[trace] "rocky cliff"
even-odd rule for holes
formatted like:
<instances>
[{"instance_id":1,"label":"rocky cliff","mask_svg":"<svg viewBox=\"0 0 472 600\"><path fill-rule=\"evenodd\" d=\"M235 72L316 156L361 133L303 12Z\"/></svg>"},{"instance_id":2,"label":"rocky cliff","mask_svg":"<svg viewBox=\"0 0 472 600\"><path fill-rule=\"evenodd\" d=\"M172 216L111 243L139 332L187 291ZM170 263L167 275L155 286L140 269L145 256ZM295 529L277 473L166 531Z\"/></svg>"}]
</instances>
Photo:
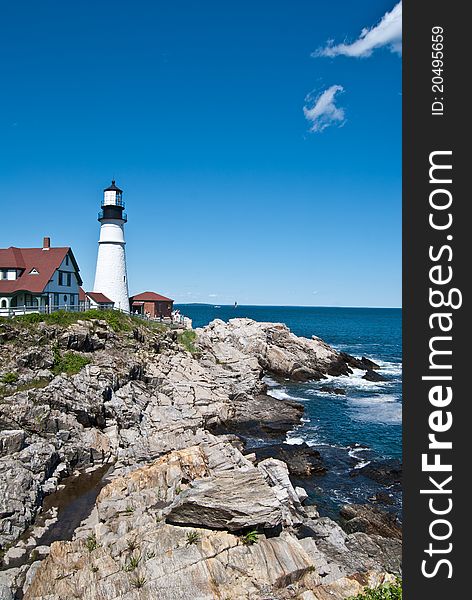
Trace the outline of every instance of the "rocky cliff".
<instances>
[{"instance_id":1,"label":"rocky cliff","mask_svg":"<svg viewBox=\"0 0 472 600\"><path fill-rule=\"evenodd\" d=\"M401 547L396 530L386 527L382 537L375 528L347 532L329 518L320 518L314 506L304 506L305 490L292 487L286 463L270 455L259 462L253 454L245 455L241 433L251 431L266 437L282 437L301 418L303 406L266 396L265 373L300 380L325 378L326 374L349 374L351 366L372 369L372 363L337 352L321 340L297 338L283 325L235 319L227 323L217 320L192 334L140 323L136 319L105 313L101 317L50 319L46 322L4 321L0 324L0 542L3 554L0 576L0 598L58 600L67 598L144 600L277 599L343 599L361 590L364 585L381 582L399 572ZM50 499L79 487L78 471L95 471L101 475L85 497L92 498L85 515L70 515L66 524ZM82 523L73 520L86 515Z\"/></svg>"}]
</instances>

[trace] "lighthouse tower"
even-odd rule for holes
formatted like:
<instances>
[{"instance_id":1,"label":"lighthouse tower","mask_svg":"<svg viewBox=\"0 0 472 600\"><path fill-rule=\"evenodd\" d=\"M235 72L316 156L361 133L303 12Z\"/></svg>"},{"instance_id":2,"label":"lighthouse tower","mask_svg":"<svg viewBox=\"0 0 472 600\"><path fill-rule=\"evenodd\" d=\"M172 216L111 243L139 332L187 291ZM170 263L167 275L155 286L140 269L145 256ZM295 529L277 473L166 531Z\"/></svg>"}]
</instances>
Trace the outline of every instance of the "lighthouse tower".
<instances>
[{"instance_id":1,"label":"lighthouse tower","mask_svg":"<svg viewBox=\"0 0 472 600\"><path fill-rule=\"evenodd\" d=\"M111 185L105 189L100 211L98 215L98 220L101 224L94 287L94 291L102 293L114 302L114 308L129 312L129 307L128 285L126 266L124 230L124 225L127 221L127 216L124 212L124 203L122 199L122 190L118 188L113 180Z\"/></svg>"}]
</instances>

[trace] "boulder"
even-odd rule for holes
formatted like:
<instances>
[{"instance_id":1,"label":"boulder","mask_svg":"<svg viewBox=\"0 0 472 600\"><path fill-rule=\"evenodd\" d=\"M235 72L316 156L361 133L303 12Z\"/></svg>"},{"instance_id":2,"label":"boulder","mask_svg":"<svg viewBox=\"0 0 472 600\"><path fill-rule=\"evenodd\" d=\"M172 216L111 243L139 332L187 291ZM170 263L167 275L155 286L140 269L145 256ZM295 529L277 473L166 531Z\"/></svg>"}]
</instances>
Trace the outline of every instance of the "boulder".
<instances>
[{"instance_id":1,"label":"boulder","mask_svg":"<svg viewBox=\"0 0 472 600\"><path fill-rule=\"evenodd\" d=\"M303 503L307 498L308 500L308 494L305 489L299 486L297 486L293 489L295 489L295 493L296 493L298 497L300 502Z\"/></svg>"},{"instance_id":2,"label":"boulder","mask_svg":"<svg viewBox=\"0 0 472 600\"><path fill-rule=\"evenodd\" d=\"M370 369L366 371L367 372L363 375L362 379L373 382L384 382L389 381L387 380L389 379L373 370Z\"/></svg>"},{"instance_id":3,"label":"boulder","mask_svg":"<svg viewBox=\"0 0 472 600\"><path fill-rule=\"evenodd\" d=\"M261 439L285 438L287 432L299 423L304 411L303 405L297 401L276 399L269 395L262 394L252 395L240 394L230 400L234 410L228 418L211 428L215 433L230 433L237 434L244 438L256 438Z\"/></svg>"},{"instance_id":4,"label":"boulder","mask_svg":"<svg viewBox=\"0 0 472 600\"><path fill-rule=\"evenodd\" d=\"M363 476L383 485L388 486L395 484L400 484L402 480L402 463L396 459L387 459L382 461L376 460L371 461L366 465L357 469L353 469L350 473L350 477Z\"/></svg>"},{"instance_id":5,"label":"boulder","mask_svg":"<svg viewBox=\"0 0 472 600\"><path fill-rule=\"evenodd\" d=\"M354 357L344 352L341 352L340 355L346 362L350 367L365 370L378 370L381 368L378 364L371 360L365 357L363 357L360 359Z\"/></svg>"},{"instance_id":6,"label":"boulder","mask_svg":"<svg viewBox=\"0 0 472 600\"><path fill-rule=\"evenodd\" d=\"M320 392L322 392L339 395L346 395L346 390L347 389L328 385L323 385L318 388Z\"/></svg>"},{"instance_id":7,"label":"boulder","mask_svg":"<svg viewBox=\"0 0 472 600\"><path fill-rule=\"evenodd\" d=\"M302 502L307 496L305 489L299 488L301 496L293 486L289 478L289 472L286 464L280 460L273 458L268 458L258 464L258 469L263 475L266 481L274 492L282 507L283 523L284 527L296 527L300 525L305 514L303 507L301 506Z\"/></svg>"},{"instance_id":8,"label":"boulder","mask_svg":"<svg viewBox=\"0 0 472 600\"><path fill-rule=\"evenodd\" d=\"M302 477L307 477L313 475L324 475L328 469L324 466L320 452L303 443L298 445L280 444L258 447L251 450L255 453L258 460L262 460L268 457L275 457L285 462L291 475Z\"/></svg>"},{"instance_id":9,"label":"boulder","mask_svg":"<svg viewBox=\"0 0 472 600\"><path fill-rule=\"evenodd\" d=\"M81 321L79 323L71 325L65 333L58 338L58 343L59 347L69 350L73 350L83 352L93 352L105 348L106 340L108 336L106 330L101 330L99 336L95 330L94 322Z\"/></svg>"},{"instance_id":10,"label":"boulder","mask_svg":"<svg viewBox=\"0 0 472 600\"><path fill-rule=\"evenodd\" d=\"M176 524L234 531L250 528L274 529L282 524L282 507L274 492L270 489L259 472L255 469L247 472L233 472L199 480L192 482L189 488L180 494L171 506L167 518L167 522Z\"/></svg>"},{"instance_id":11,"label":"boulder","mask_svg":"<svg viewBox=\"0 0 472 600\"><path fill-rule=\"evenodd\" d=\"M394 514L385 512L374 506L353 504L351 505L344 505L339 512L343 520L343 527L348 533L361 532L368 534L373 534L388 538L402 539L402 531L401 526Z\"/></svg>"},{"instance_id":12,"label":"boulder","mask_svg":"<svg viewBox=\"0 0 472 600\"><path fill-rule=\"evenodd\" d=\"M17 364L19 367L31 369L50 369L54 363L54 358L52 349L47 347L41 347L37 348L32 348L17 357Z\"/></svg>"},{"instance_id":13,"label":"boulder","mask_svg":"<svg viewBox=\"0 0 472 600\"><path fill-rule=\"evenodd\" d=\"M21 450L24 446L26 435L24 430L14 429L16 430L4 430L0 431L0 456L4 456L8 454L12 454Z\"/></svg>"}]
</instances>

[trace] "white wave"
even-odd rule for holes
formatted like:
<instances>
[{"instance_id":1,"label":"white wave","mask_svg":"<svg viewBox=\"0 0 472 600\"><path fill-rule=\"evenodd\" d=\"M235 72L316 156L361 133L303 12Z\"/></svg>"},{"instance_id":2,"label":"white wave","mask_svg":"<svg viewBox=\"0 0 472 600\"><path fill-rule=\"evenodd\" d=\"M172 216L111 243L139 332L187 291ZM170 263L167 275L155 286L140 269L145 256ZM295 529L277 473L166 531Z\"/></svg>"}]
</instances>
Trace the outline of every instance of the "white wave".
<instances>
[{"instance_id":1,"label":"white wave","mask_svg":"<svg viewBox=\"0 0 472 600\"><path fill-rule=\"evenodd\" d=\"M350 375L335 376L327 375L325 379L320 382L321 385L335 385L336 387L349 388L353 388L370 391L383 390L392 383L391 381L383 382L372 382L362 378L365 374L365 370L357 369L353 369L353 373ZM309 395L317 395L319 392L315 387L310 390L306 390Z\"/></svg>"},{"instance_id":2,"label":"white wave","mask_svg":"<svg viewBox=\"0 0 472 600\"><path fill-rule=\"evenodd\" d=\"M379 394L374 396L368 397L360 397L348 399L350 404L357 404L360 406L373 405L382 404L386 403L399 402L400 398L397 394Z\"/></svg>"},{"instance_id":3,"label":"white wave","mask_svg":"<svg viewBox=\"0 0 472 600\"><path fill-rule=\"evenodd\" d=\"M287 388L282 387L278 388L272 388L267 391L267 394L272 397L281 400L285 400L304 401L308 400L306 398L297 396L291 395L287 392Z\"/></svg>"},{"instance_id":4,"label":"white wave","mask_svg":"<svg viewBox=\"0 0 472 600\"><path fill-rule=\"evenodd\" d=\"M360 446L358 447L350 448L348 452L349 456L357 461L357 463L354 468L359 469L370 464L371 461L369 460L364 459L358 456L358 454L364 452L369 449L366 447Z\"/></svg>"},{"instance_id":5,"label":"white wave","mask_svg":"<svg viewBox=\"0 0 472 600\"><path fill-rule=\"evenodd\" d=\"M357 460L362 460L357 456L358 454L359 453L368 450L368 448L364 447L357 447L353 448L350 448L348 452L349 456Z\"/></svg>"},{"instance_id":6,"label":"white wave","mask_svg":"<svg viewBox=\"0 0 472 600\"><path fill-rule=\"evenodd\" d=\"M340 490L334 489L332 489L331 492L332 497L338 501L342 503L348 503L352 502L352 498L348 495Z\"/></svg>"},{"instance_id":7,"label":"white wave","mask_svg":"<svg viewBox=\"0 0 472 600\"><path fill-rule=\"evenodd\" d=\"M400 424L402 420L402 405L396 396L384 394L368 398L359 398L348 400L351 406L350 413L352 418L357 421L383 423L388 424Z\"/></svg>"},{"instance_id":8,"label":"white wave","mask_svg":"<svg viewBox=\"0 0 472 600\"><path fill-rule=\"evenodd\" d=\"M401 375L403 371L402 363L395 362L389 361L377 360L375 361L381 368L381 373L391 375Z\"/></svg>"},{"instance_id":9,"label":"white wave","mask_svg":"<svg viewBox=\"0 0 472 600\"><path fill-rule=\"evenodd\" d=\"M354 469L360 469L370 464L372 462L369 460L362 460L358 462L359 463L355 465Z\"/></svg>"},{"instance_id":10,"label":"white wave","mask_svg":"<svg viewBox=\"0 0 472 600\"><path fill-rule=\"evenodd\" d=\"M304 443L305 442L304 438L303 438L299 436L290 436L290 432L289 432L284 443L290 445L300 445Z\"/></svg>"},{"instance_id":11,"label":"white wave","mask_svg":"<svg viewBox=\"0 0 472 600\"><path fill-rule=\"evenodd\" d=\"M268 385L270 387L275 387L279 386L279 383L266 374L262 379L262 381Z\"/></svg>"},{"instance_id":12,"label":"white wave","mask_svg":"<svg viewBox=\"0 0 472 600\"><path fill-rule=\"evenodd\" d=\"M316 433L320 426L316 425L306 425L311 419L302 419L301 424L297 425L287 433L284 443L294 445L298 445L302 443L305 443L310 446L318 446L320 443L319 437Z\"/></svg>"}]
</instances>

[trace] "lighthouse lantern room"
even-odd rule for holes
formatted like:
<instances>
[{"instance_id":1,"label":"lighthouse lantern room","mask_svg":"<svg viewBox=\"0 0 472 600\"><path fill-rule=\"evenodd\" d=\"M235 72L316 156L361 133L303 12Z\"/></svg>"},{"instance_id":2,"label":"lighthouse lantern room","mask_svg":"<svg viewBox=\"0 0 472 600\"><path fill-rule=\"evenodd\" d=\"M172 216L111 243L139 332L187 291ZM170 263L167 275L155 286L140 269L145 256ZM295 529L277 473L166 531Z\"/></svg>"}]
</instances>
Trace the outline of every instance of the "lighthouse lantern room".
<instances>
[{"instance_id":1,"label":"lighthouse lantern room","mask_svg":"<svg viewBox=\"0 0 472 600\"><path fill-rule=\"evenodd\" d=\"M128 312L129 308L128 283L127 278L125 248L124 225L127 221L127 216L124 210L124 203L122 199L122 190L118 188L113 180L111 185L105 189L98 219L101 225L94 288L94 292L100 292L112 300L116 308Z\"/></svg>"}]
</instances>

